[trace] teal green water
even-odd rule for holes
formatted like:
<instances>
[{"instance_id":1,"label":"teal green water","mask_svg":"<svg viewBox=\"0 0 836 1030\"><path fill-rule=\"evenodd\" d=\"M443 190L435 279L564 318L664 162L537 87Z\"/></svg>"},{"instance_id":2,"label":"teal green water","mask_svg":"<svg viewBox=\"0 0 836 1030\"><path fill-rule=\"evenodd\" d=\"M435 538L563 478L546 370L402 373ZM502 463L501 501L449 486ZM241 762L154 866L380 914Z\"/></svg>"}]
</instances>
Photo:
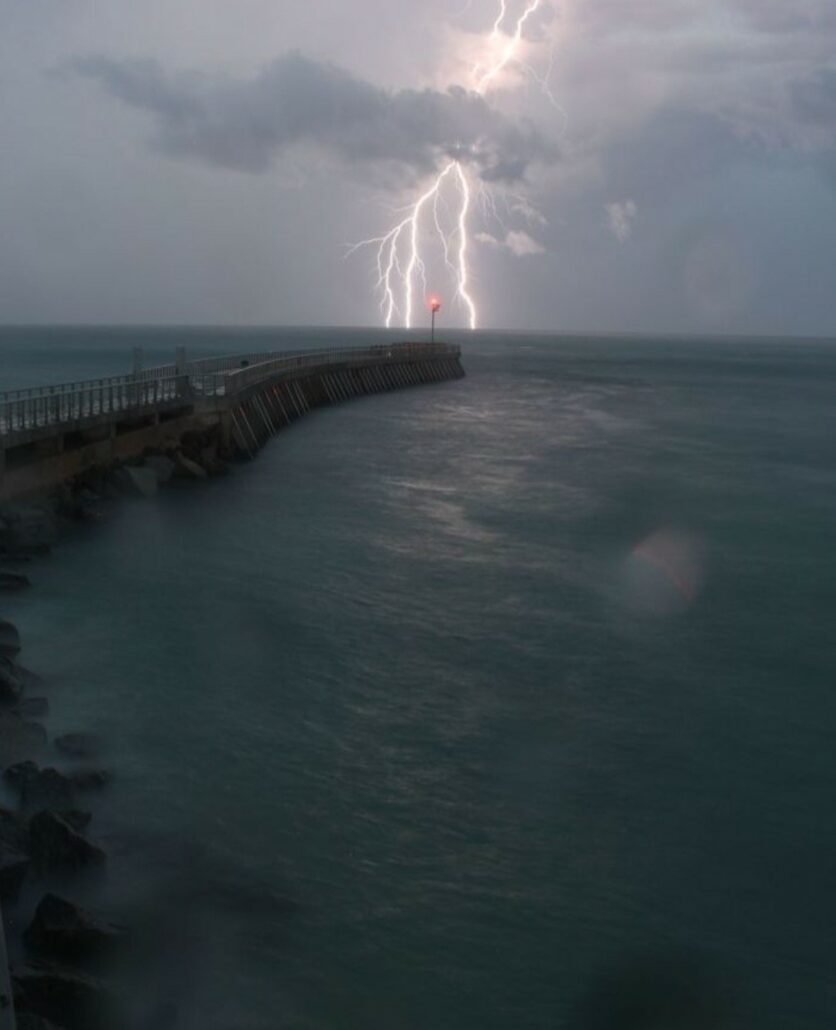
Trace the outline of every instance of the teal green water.
<instances>
[{"instance_id":1,"label":"teal green water","mask_svg":"<svg viewBox=\"0 0 836 1030\"><path fill-rule=\"evenodd\" d=\"M25 634L28 661L50 679L51 731L86 728L106 734L117 779L96 817L113 855L110 892L165 932L136 997L138 1009L171 1002L169 1026L210 1030L323 1028L435 1030L564 1027L826 1027L836 1014L831 934L836 916L836 647L835 346L828 343L556 338L480 334L462 338L467 380L371 398L316 413L293 427L232 476L125 506L112 522L78 532L32 572L34 591L3 606ZM194 353L369 341L359 331L3 331L0 335L3 381L9 386L124 371L139 340L151 361L168 360L181 338Z\"/></svg>"}]
</instances>

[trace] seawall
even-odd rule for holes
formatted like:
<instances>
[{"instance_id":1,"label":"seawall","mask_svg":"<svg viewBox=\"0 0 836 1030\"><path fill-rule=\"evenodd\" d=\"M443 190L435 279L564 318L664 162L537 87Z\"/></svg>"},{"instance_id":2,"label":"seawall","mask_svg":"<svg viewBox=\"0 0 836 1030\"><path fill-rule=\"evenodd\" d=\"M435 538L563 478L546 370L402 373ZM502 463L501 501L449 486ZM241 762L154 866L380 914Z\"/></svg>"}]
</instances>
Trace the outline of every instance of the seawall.
<instances>
[{"instance_id":1,"label":"seawall","mask_svg":"<svg viewBox=\"0 0 836 1030\"><path fill-rule=\"evenodd\" d=\"M316 408L382 392L456 379L464 377L458 346L413 343L325 352L240 356L171 365L124 377L0 395L0 503L39 496L90 471L130 462L148 452L175 451L188 435L218 434L218 453L222 458L251 457L278 431Z\"/></svg>"}]
</instances>

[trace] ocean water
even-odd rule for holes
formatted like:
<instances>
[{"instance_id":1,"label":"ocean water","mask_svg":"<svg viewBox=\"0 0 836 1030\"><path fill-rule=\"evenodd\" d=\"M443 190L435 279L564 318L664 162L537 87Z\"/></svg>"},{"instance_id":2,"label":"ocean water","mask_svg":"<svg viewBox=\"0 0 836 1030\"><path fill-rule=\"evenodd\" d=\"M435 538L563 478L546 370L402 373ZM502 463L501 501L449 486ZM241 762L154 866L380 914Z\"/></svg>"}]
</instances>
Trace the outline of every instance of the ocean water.
<instances>
[{"instance_id":1,"label":"ocean water","mask_svg":"<svg viewBox=\"0 0 836 1030\"><path fill-rule=\"evenodd\" d=\"M104 734L116 780L97 808L94 828L112 855L104 901L122 909L151 942L129 978L139 1026L215 1030L538 1030L542 1028L822 1028L836 1018L833 929L836 924L836 466L836 345L824 342L450 335L463 343L467 380L369 398L312 414L227 478L170 490L150 501L127 503L106 524L81 528L31 571L35 589L2 605L24 634L27 662L47 677L51 734L80 728ZM125 371L138 342L155 364L184 342L192 354L368 341L377 334L352 330L7 330L0 332L4 388Z\"/></svg>"}]
</instances>

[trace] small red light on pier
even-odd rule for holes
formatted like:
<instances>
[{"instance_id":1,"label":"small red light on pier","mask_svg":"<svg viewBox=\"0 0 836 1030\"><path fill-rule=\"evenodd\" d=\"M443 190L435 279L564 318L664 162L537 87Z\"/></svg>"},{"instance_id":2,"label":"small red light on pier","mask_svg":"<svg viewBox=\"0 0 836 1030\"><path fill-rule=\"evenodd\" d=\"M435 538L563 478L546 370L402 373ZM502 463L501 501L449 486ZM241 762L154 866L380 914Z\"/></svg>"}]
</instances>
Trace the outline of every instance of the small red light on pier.
<instances>
[{"instance_id":1,"label":"small red light on pier","mask_svg":"<svg viewBox=\"0 0 836 1030\"><path fill-rule=\"evenodd\" d=\"M439 298L435 296L429 298L429 304L432 312L435 313L439 311L441 307L441 302Z\"/></svg>"}]
</instances>

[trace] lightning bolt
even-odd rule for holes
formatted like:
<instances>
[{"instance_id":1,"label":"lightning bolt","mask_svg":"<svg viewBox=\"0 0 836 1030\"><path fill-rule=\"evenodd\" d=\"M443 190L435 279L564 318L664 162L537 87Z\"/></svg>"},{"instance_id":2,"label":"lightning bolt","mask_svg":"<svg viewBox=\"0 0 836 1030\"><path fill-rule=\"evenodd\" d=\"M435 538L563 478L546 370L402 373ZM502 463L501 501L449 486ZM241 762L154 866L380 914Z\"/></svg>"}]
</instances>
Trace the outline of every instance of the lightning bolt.
<instances>
[{"instance_id":1,"label":"lightning bolt","mask_svg":"<svg viewBox=\"0 0 836 1030\"><path fill-rule=\"evenodd\" d=\"M428 209L432 215L432 228L441 245L445 264L456 281L456 297L465 310L469 327L474 331L478 326L479 318L477 306L470 289L471 276L468 257L470 246L469 223L473 200L473 190L462 162L454 158L446 164L429 187L410 206L405 217L385 234L360 241L349 248L346 257L364 248L374 248L377 276L375 288L381 295L380 308L386 328L391 328L396 318L402 319L405 328L411 329L414 321L417 284L427 290L426 266L422 253L422 231ZM499 0L499 9L489 37L492 50L508 35L493 62L484 67L477 65L473 70L473 92L483 97L507 67L516 59L521 46L526 23L543 6L544 0L529 0L510 34L504 33L503 26L508 18L508 0ZM448 210L447 195L454 193L456 200L452 227L445 229L441 206ZM496 215L495 202L484 184L480 183L477 192L483 206Z\"/></svg>"},{"instance_id":2,"label":"lightning bolt","mask_svg":"<svg viewBox=\"0 0 836 1030\"><path fill-rule=\"evenodd\" d=\"M501 51L499 56L494 63L483 72L477 75L475 90L479 95L484 95L500 74L514 59L520 48L526 21L542 7L543 0L531 0L518 20L514 31ZM501 33L501 26L506 17L505 0L501 0L502 4L502 9L495 25L491 40L496 40Z\"/></svg>"}]
</instances>

